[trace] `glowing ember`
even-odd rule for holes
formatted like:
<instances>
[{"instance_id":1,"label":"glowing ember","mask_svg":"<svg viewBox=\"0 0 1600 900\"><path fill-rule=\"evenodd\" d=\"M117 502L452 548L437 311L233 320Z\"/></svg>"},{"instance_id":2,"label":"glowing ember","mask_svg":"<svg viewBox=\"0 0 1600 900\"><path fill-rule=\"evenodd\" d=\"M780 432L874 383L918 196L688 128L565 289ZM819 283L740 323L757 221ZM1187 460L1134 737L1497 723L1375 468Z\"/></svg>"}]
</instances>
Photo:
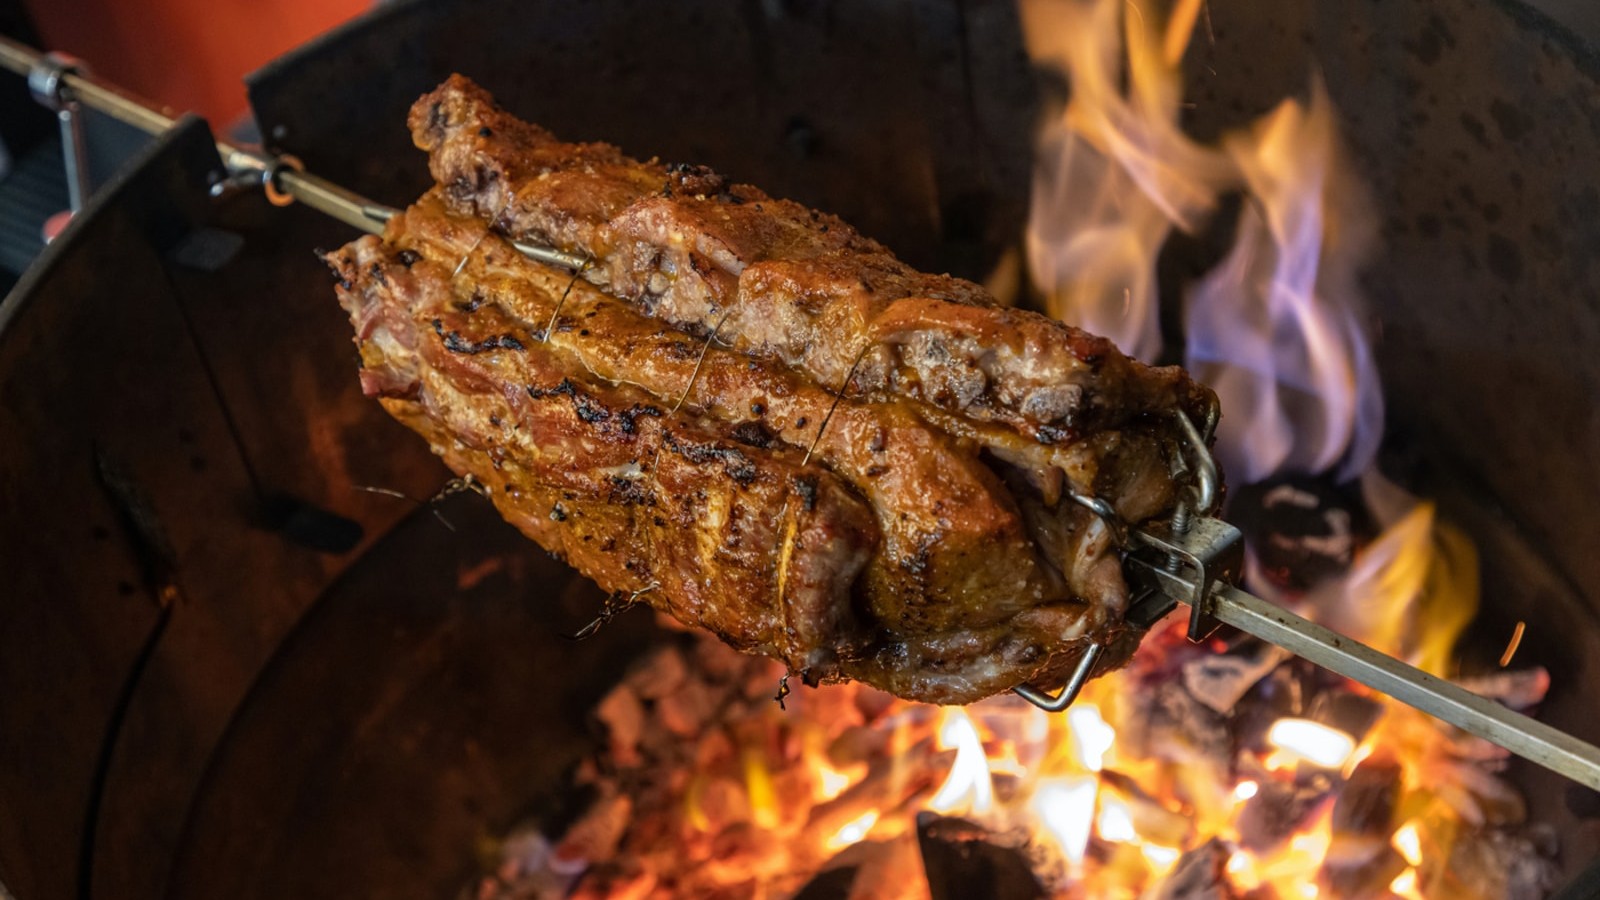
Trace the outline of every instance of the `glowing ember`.
<instances>
[{"instance_id":1,"label":"glowing ember","mask_svg":"<svg viewBox=\"0 0 1600 900\"><path fill-rule=\"evenodd\" d=\"M819 762L817 766L818 783L817 788L817 796L819 800L831 800L838 796L851 784L852 780L848 774L841 772L824 762Z\"/></svg>"},{"instance_id":2,"label":"glowing ember","mask_svg":"<svg viewBox=\"0 0 1600 900\"><path fill-rule=\"evenodd\" d=\"M1098 708L1094 704L1084 703L1070 708L1067 713L1070 730L1070 744L1075 758L1082 766L1090 771L1097 772L1104 768L1105 756L1113 747L1115 740L1115 730L1104 721Z\"/></svg>"},{"instance_id":3,"label":"glowing ember","mask_svg":"<svg viewBox=\"0 0 1600 900\"><path fill-rule=\"evenodd\" d=\"M1096 821L1096 828L1099 836L1108 841L1121 842L1132 842L1138 838L1129 809L1122 801L1113 794L1107 793L1101 795L1101 809Z\"/></svg>"},{"instance_id":4,"label":"glowing ember","mask_svg":"<svg viewBox=\"0 0 1600 900\"><path fill-rule=\"evenodd\" d=\"M1416 823L1408 822L1396 831L1391 840L1392 845L1411 866L1420 866L1423 860L1420 839Z\"/></svg>"},{"instance_id":5,"label":"glowing ember","mask_svg":"<svg viewBox=\"0 0 1600 900\"><path fill-rule=\"evenodd\" d=\"M1035 791L1031 807L1044 829L1068 861L1075 865L1083 863L1094 819L1094 811L1098 782L1092 775L1043 780Z\"/></svg>"},{"instance_id":6,"label":"glowing ember","mask_svg":"<svg viewBox=\"0 0 1600 900\"><path fill-rule=\"evenodd\" d=\"M971 718L962 709L949 709L939 733L940 748L956 750L956 756L949 775L944 784L928 803L929 808L942 813L970 812L981 815L990 811L993 805L993 789L991 776L981 739Z\"/></svg>"},{"instance_id":7,"label":"glowing ember","mask_svg":"<svg viewBox=\"0 0 1600 900\"><path fill-rule=\"evenodd\" d=\"M1307 719L1285 718L1274 723L1268 731L1267 740L1276 750L1275 757L1280 754L1286 765L1304 762L1327 769L1340 769L1348 762L1356 747L1354 739L1337 729ZM1269 757L1269 767L1273 767Z\"/></svg>"},{"instance_id":8,"label":"glowing ember","mask_svg":"<svg viewBox=\"0 0 1600 900\"><path fill-rule=\"evenodd\" d=\"M1423 896L1419 890L1417 873L1414 868L1409 868L1396 877L1390 884L1390 890L1396 895L1407 900L1423 900Z\"/></svg>"},{"instance_id":9,"label":"glowing ember","mask_svg":"<svg viewBox=\"0 0 1600 900\"><path fill-rule=\"evenodd\" d=\"M880 815L876 810L869 810L841 827L829 838L825 842L824 846L831 851L836 851L848 846L859 842L865 838L879 819Z\"/></svg>"},{"instance_id":10,"label":"glowing ember","mask_svg":"<svg viewBox=\"0 0 1600 900\"><path fill-rule=\"evenodd\" d=\"M1233 796L1237 800L1241 802L1246 801L1256 796L1259 790L1259 784L1251 780L1246 780L1240 782L1235 788Z\"/></svg>"}]
</instances>

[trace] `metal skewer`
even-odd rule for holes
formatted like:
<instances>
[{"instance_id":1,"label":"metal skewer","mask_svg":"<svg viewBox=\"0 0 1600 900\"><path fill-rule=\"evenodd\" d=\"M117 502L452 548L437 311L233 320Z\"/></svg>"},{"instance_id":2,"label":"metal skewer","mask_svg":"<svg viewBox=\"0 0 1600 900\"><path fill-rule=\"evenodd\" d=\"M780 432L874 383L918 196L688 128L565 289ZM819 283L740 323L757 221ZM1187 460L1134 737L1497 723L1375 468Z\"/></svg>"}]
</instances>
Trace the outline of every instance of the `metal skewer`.
<instances>
[{"instance_id":1,"label":"metal skewer","mask_svg":"<svg viewBox=\"0 0 1600 900\"><path fill-rule=\"evenodd\" d=\"M1242 544L1238 530L1211 516L1216 497L1216 472L1199 429L1185 419L1186 433L1196 455L1194 500L1166 531L1129 531L1128 576L1140 593L1127 618L1136 627L1147 627L1182 602L1191 606L1190 637L1200 639L1223 622L1380 692L1592 788L1600 791L1600 749L1280 608L1231 585ZM218 140L216 146L230 182L260 183L269 195L282 194L363 231L378 234L397 211L302 170L293 158L270 156ZM155 136L176 124L173 115L83 73L65 58L48 55L0 36L0 68L52 85L55 103L69 102L90 108ZM1104 646L1090 644L1063 692L1054 696L1027 684L1015 689L1019 695L1050 712L1067 708L1090 676ZM592 263L587 258L555 248L517 242L516 248L532 260L576 270ZM1100 498L1073 496L1116 529L1121 529L1109 504ZM1214 424L1214 417L1203 426L1206 434Z\"/></svg>"},{"instance_id":2,"label":"metal skewer","mask_svg":"<svg viewBox=\"0 0 1600 900\"><path fill-rule=\"evenodd\" d=\"M1600 791L1600 749L1536 720L1423 671L1225 583L1217 585L1208 596L1209 614L1223 622L1497 745L1517 755ZM1195 584L1184 576L1135 558L1130 564L1177 596L1191 596Z\"/></svg>"}]
</instances>

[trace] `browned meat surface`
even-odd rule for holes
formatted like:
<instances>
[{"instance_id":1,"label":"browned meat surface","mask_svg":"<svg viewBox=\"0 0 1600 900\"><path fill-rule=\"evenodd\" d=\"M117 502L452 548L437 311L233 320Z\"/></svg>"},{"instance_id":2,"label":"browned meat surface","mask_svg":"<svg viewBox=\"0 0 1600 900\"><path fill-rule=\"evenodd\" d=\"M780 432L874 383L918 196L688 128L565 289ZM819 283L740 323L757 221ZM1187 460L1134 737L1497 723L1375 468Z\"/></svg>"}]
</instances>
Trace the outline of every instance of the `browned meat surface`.
<instances>
[{"instance_id":1,"label":"browned meat surface","mask_svg":"<svg viewBox=\"0 0 1600 900\"><path fill-rule=\"evenodd\" d=\"M493 220L504 233L594 259L586 278L658 318L696 334L712 332L742 351L801 368L825 386L838 387L855 366L853 389L914 398L972 420L999 422L1045 444L1063 443L1125 423L1151 409L1181 406L1198 419L1211 397L1176 368L1150 370L1125 357L1108 341L1036 314L1000 309L979 286L948 276L916 272L839 219L734 183L702 167L636 162L606 144L569 144L502 111L482 88L456 75L413 107L410 122L415 143L430 154L431 170L453 210Z\"/></svg>"},{"instance_id":2,"label":"browned meat surface","mask_svg":"<svg viewBox=\"0 0 1600 900\"><path fill-rule=\"evenodd\" d=\"M567 146L498 112L475 86L456 78L414 110L413 123L469 100L478 104L477 147L523 173L479 177L472 192L450 179L392 222L383 238L366 237L328 256L361 350L363 388L430 442L453 470L476 478L509 521L604 587L714 631L736 647L776 657L810 683L853 677L916 700L965 703L1025 682L1058 680L1091 640L1111 641L1113 665L1137 644L1120 622L1128 598L1112 530L1062 491L1102 496L1130 523L1170 514L1178 439L1173 409L1203 414L1210 395L1176 370L1153 370L1125 358L1104 342L1027 313L999 309L973 284L914 273L837 221L715 180L713 175L635 164L602 145ZM751 278L748 264L723 301L786 319L818 340L839 330L897 346L887 376L862 363L841 395L852 360L837 367L770 322L741 321L716 304L688 316L693 291L707 298L726 268L682 269L672 283L701 285L645 294L626 289L627 266L599 253L594 283L522 257L510 240L535 238L590 252L628 255L615 240L594 244L622 219L711 184L749 202L729 207L765 213L721 226L731 242L760 247L766 279L786 270L791 287ZM990 373L1026 369L1029 356L1074 361L1080 405L1046 429L1004 404L999 375L969 373L981 356ZM492 182L540 180L556 183L518 192L516 221L482 213ZM875 265L880 285L898 284L894 301L822 289ZM909 371L914 362L949 383L972 377L984 385L964 401L919 387L935 380ZM816 252L818 234L856 256ZM682 204L704 212L717 202L709 195ZM682 231L684 242L705 244L703 229ZM681 186L665 199L656 173Z\"/></svg>"}]
</instances>

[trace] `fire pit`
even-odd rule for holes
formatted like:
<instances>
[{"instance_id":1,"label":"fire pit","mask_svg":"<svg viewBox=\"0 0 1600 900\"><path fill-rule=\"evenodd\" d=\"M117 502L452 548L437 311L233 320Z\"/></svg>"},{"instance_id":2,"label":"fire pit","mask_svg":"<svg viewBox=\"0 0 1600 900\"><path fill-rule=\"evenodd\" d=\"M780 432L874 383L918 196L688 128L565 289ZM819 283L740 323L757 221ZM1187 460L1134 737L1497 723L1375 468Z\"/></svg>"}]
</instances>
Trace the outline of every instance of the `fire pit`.
<instances>
[{"instance_id":1,"label":"fire pit","mask_svg":"<svg viewBox=\"0 0 1600 900\"><path fill-rule=\"evenodd\" d=\"M508 894L535 887L629 897L653 888L709 896L960 896L976 879L1001 891L1174 896L1542 896L1583 867L1597 847L1594 796L1298 662L1228 635L1194 646L1159 628L1129 671L1094 683L1058 718L1011 701L941 712L847 687L779 694L777 672L631 614L572 644L603 599L536 555L467 495L422 510L445 476L357 396L339 319L307 246L335 244L346 232L301 210L270 210L254 195L207 199L215 158L204 128L193 121L152 148L0 309L6 430L37 436L0 452L13 507L2 552L18 583L0 638L6 683L26 686L3 712L7 732L42 736L7 748L0 774L0 877L20 899L112 890L123 896ZM1227 400L1231 422L1250 424L1300 395L1287 446L1260 455L1263 431L1224 432L1237 517L1253 538L1253 588L1328 616L1343 629L1592 741L1596 646L1593 542L1600 524L1584 502L1600 484L1578 448L1593 444L1595 310L1585 305L1593 198L1592 59L1537 21L1466 1L1427 8L1193 7L1182 97L1153 92L1199 148L1230 148L1234 177L1184 172L1215 195L1203 218L1135 177L1121 199L1158 196L1153 218L1092 204L1131 246L1148 291L1074 296L1049 282L1093 284L1067 260L1040 267L1058 222L1040 220L1040 120L1110 160L1107 178L1146 174L1114 154L1075 79L1075 115L1058 116L1058 79L1011 3L834 6L679 4L645 25L620 3L565 10L491 2L391 7L278 63L251 86L265 135L319 174L398 204L424 180L399 124L405 105L448 72L460 68L556 131L696 161L840 213L917 264L1020 288L1029 267L1057 308L1143 352L1262 375L1226 344L1248 305L1209 324L1179 313L1232 267L1243 273L1213 293L1246 304L1259 271L1237 249L1240 236L1306 220L1274 189L1332 145L1292 141L1337 120L1372 201L1369 262L1334 285L1367 299L1314 307L1333 323L1289 362L1338 361L1276 372L1273 403ZM1329 218L1310 253L1325 278L1356 243ZM1303 190L1319 213L1355 195ZM1387 407L1384 441L1367 425L1375 396ZM82 368L62 369L65 334ZM1316 59L1327 97L1308 89Z\"/></svg>"}]
</instances>

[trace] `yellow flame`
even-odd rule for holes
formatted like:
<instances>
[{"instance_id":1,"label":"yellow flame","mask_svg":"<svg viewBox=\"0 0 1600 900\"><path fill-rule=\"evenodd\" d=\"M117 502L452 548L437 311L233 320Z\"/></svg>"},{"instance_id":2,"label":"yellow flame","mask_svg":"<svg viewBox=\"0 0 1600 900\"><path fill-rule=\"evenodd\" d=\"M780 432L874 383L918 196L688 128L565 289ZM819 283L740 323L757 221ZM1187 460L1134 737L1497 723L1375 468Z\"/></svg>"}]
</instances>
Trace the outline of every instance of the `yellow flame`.
<instances>
[{"instance_id":1,"label":"yellow flame","mask_svg":"<svg viewBox=\"0 0 1600 900\"><path fill-rule=\"evenodd\" d=\"M1100 772L1104 767L1106 756L1115 743L1115 730L1103 719L1099 707L1085 702L1069 708L1067 716L1070 733L1070 744L1074 758L1078 763L1091 772Z\"/></svg>"},{"instance_id":2,"label":"yellow flame","mask_svg":"<svg viewBox=\"0 0 1600 900\"><path fill-rule=\"evenodd\" d=\"M1142 843L1140 847L1141 852L1156 875L1163 875L1174 866L1181 856L1182 851L1178 848L1149 843Z\"/></svg>"},{"instance_id":3,"label":"yellow flame","mask_svg":"<svg viewBox=\"0 0 1600 900\"><path fill-rule=\"evenodd\" d=\"M1473 542L1458 528L1437 518L1434 503L1418 500L1374 474L1364 479L1364 487L1379 518L1392 517L1380 537L1359 553L1345 577L1315 589L1307 600L1322 624L1368 643L1380 651L1403 658L1433 675L1444 677L1452 660L1455 643L1476 612L1479 596L1479 559Z\"/></svg>"},{"instance_id":4,"label":"yellow flame","mask_svg":"<svg viewBox=\"0 0 1600 900\"><path fill-rule=\"evenodd\" d=\"M1251 880L1258 885L1264 883L1273 885L1280 894L1312 898L1317 896L1316 881L1332 841L1330 816L1325 811L1308 830L1295 834L1278 851L1247 859L1248 870L1239 874L1229 869L1229 875L1236 876L1235 884L1245 890L1253 890L1244 884Z\"/></svg>"},{"instance_id":5,"label":"yellow flame","mask_svg":"<svg viewBox=\"0 0 1600 900\"><path fill-rule=\"evenodd\" d=\"M779 816L777 799L770 775L762 759L760 749L753 747L747 747L742 750L741 759L753 822L764 828L773 828L778 824Z\"/></svg>"},{"instance_id":6,"label":"yellow flame","mask_svg":"<svg viewBox=\"0 0 1600 900\"><path fill-rule=\"evenodd\" d=\"M861 841L868 835L881 816L877 810L870 810L846 823L824 842L827 850L834 852Z\"/></svg>"},{"instance_id":7,"label":"yellow flame","mask_svg":"<svg viewBox=\"0 0 1600 900\"><path fill-rule=\"evenodd\" d=\"M1351 736L1337 729L1311 720L1290 717L1277 720L1269 729L1265 739L1276 751L1267 761L1268 768L1275 768L1274 757L1278 758L1285 767L1305 762L1326 769L1341 769L1355 751L1356 744Z\"/></svg>"},{"instance_id":8,"label":"yellow flame","mask_svg":"<svg viewBox=\"0 0 1600 900\"><path fill-rule=\"evenodd\" d=\"M1247 851L1239 850L1232 854L1225 865L1224 869L1233 885L1240 890L1248 892L1254 891L1259 888L1262 882L1257 870L1257 865L1254 856Z\"/></svg>"},{"instance_id":9,"label":"yellow flame","mask_svg":"<svg viewBox=\"0 0 1600 900\"><path fill-rule=\"evenodd\" d=\"M1425 900L1420 890L1416 868L1408 868L1392 880L1389 887L1394 894L1406 900Z\"/></svg>"},{"instance_id":10,"label":"yellow flame","mask_svg":"<svg viewBox=\"0 0 1600 900\"><path fill-rule=\"evenodd\" d=\"M839 771L824 761L818 761L815 765L818 778L816 794L818 801L825 801L834 799L850 786L853 780L849 774Z\"/></svg>"},{"instance_id":11,"label":"yellow flame","mask_svg":"<svg viewBox=\"0 0 1600 900\"><path fill-rule=\"evenodd\" d=\"M1421 866L1423 860L1419 831L1415 822L1408 822L1397 829L1391 839L1391 844L1412 867Z\"/></svg>"},{"instance_id":12,"label":"yellow flame","mask_svg":"<svg viewBox=\"0 0 1600 900\"><path fill-rule=\"evenodd\" d=\"M1096 830L1102 839L1115 842L1132 842L1138 839L1131 813L1125 802L1111 792L1103 792L1100 796L1100 812L1096 822Z\"/></svg>"},{"instance_id":13,"label":"yellow flame","mask_svg":"<svg viewBox=\"0 0 1600 900\"><path fill-rule=\"evenodd\" d=\"M1046 833L1069 862L1075 866L1083 862L1093 823L1098 780L1095 776L1085 775L1045 779L1041 779L1032 797L1031 808Z\"/></svg>"},{"instance_id":14,"label":"yellow flame","mask_svg":"<svg viewBox=\"0 0 1600 900\"><path fill-rule=\"evenodd\" d=\"M939 731L939 745L944 749L955 748L956 756L948 777L928 803L933 810L947 814L970 812L981 815L989 812L993 805L993 789L991 776L981 739L970 716L960 708L948 708Z\"/></svg>"}]
</instances>

